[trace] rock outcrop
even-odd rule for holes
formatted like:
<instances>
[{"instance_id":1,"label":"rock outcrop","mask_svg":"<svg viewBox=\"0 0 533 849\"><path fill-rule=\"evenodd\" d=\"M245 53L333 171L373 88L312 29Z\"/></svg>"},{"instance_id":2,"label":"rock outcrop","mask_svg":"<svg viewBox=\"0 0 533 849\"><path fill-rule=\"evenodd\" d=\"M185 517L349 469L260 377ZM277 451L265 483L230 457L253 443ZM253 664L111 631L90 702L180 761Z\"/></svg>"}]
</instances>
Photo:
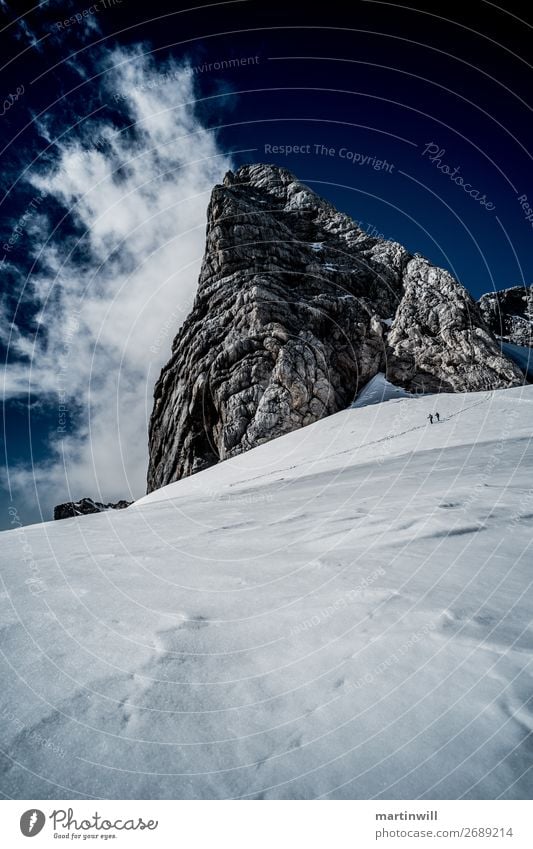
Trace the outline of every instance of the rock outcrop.
<instances>
[{"instance_id":1,"label":"rock outcrop","mask_svg":"<svg viewBox=\"0 0 533 849\"><path fill-rule=\"evenodd\" d=\"M64 519L82 515L97 513L113 509L125 509L133 503L124 500L120 500L115 503L106 503L96 502L89 498L84 498L79 501L62 503L54 507L54 520Z\"/></svg>"},{"instance_id":2,"label":"rock outcrop","mask_svg":"<svg viewBox=\"0 0 533 849\"><path fill-rule=\"evenodd\" d=\"M311 191L286 170L274 166L252 165L227 174L223 185L214 187L208 211L206 248L194 308L174 340L172 355L156 384L150 430L148 492L349 406L360 389L381 370L389 380L409 391L459 391L505 387L523 383L523 373L502 354L470 294L445 271L410 253L399 244L369 236L357 223Z\"/></svg>"},{"instance_id":3,"label":"rock outcrop","mask_svg":"<svg viewBox=\"0 0 533 849\"><path fill-rule=\"evenodd\" d=\"M422 257L416 256L407 263L403 276L403 294L387 339L386 375L390 381L411 391L429 392L450 391L472 391L509 386L523 381L523 374L501 353L501 348L484 322L480 310L468 292L447 271L433 266Z\"/></svg>"},{"instance_id":4,"label":"rock outcrop","mask_svg":"<svg viewBox=\"0 0 533 849\"><path fill-rule=\"evenodd\" d=\"M482 315L486 323L494 335L506 342L516 345L528 347L533 347L533 286L517 286L485 294L479 299L479 304Z\"/></svg>"}]
</instances>

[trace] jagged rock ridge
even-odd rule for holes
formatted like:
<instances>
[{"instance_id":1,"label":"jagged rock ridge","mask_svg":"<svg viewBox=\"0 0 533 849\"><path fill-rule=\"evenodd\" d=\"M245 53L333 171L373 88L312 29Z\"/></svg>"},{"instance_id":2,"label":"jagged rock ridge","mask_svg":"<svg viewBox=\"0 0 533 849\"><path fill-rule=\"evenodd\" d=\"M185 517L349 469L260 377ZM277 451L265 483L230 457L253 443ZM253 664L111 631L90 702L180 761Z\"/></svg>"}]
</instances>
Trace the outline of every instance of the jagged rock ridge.
<instances>
[{"instance_id":1,"label":"jagged rock ridge","mask_svg":"<svg viewBox=\"0 0 533 849\"><path fill-rule=\"evenodd\" d=\"M172 355L156 384L150 430L148 492L348 406L361 388L381 370L391 382L411 391L468 391L517 385L524 381L521 371L502 355L473 298L446 272L396 243L373 237L282 168L255 164L227 174L222 185L214 187L208 211L206 248L194 307L174 340Z\"/></svg>"},{"instance_id":2,"label":"jagged rock ridge","mask_svg":"<svg viewBox=\"0 0 533 849\"><path fill-rule=\"evenodd\" d=\"M83 498L76 502L67 502L54 506L54 520L70 518L81 515L85 515L97 513L112 509L124 509L128 507L133 503L125 500L119 500L118 502L105 504L94 500L90 498Z\"/></svg>"}]
</instances>

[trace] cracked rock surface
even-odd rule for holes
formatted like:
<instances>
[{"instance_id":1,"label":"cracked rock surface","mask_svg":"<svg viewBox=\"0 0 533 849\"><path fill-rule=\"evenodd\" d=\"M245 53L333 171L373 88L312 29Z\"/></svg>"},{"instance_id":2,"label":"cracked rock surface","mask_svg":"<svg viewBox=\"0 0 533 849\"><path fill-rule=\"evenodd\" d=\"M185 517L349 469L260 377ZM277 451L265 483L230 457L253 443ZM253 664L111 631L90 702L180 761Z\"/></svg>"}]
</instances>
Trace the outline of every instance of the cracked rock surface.
<instances>
[{"instance_id":1,"label":"cracked rock surface","mask_svg":"<svg viewBox=\"0 0 533 849\"><path fill-rule=\"evenodd\" d=\"M475 301L450 274L393 242L369 236L359 225L297 180L289 171L275 166L251 165L227 174L222 185L214 186L208 210L206 246L194 307L174 340L171 356L155 387L149 439L148 492L348 407L361 388L381 370L390 381L411 391L469 391L518 385L525 380L520 369L503 356Z\"/></svg>"},{"instance_id":2,"label":"cracked rock surface","mask_svg":"<svg viewBox=\"0 0 533 849\"><path fill-rule=\"evenodd\" d=\"M517 345L528 347L533 347L533 286L516 286L510 288L485 294L479 299L479 304L483 318L493 333L504 341Z\"/></svg>"},{"instance_id":3,"label":"cracked rock surface","mask_svg":"<svg viewBox=\"0 0 533 849\"><path fill-rule=\"evenodd\" d=\"M516 385L524 380L522 372L501 353L500 347L484 320L478 306L467 291L446 271L432 265L424 258L416 256L407 263L403 276L403 295L397 310L387 341L386 374L390 381L411 391L433 392L444 391L448 392L475 391Z\"/></svg>"}]
</instances>

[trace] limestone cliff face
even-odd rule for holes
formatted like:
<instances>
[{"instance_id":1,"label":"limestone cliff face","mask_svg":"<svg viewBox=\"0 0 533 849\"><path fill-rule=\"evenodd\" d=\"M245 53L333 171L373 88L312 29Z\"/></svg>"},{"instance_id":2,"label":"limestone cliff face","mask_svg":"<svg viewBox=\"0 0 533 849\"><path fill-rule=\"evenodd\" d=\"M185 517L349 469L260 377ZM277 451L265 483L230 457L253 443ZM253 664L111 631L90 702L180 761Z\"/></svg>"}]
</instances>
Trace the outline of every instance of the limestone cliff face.
<instances>
[{"instance_id":1,"label":"limestone cliff face","mask_svg":"<svg viewBox=\"0 0 533 849\"><path fill-rule=\"evenodd\" d=\"M171 357L156 384L150 430L148 492L346 407L362 387L380 370L385 370L389 380L411 390L470 390L518 385L524 378L519 369L502 356L473 299L448 273L407 252L401 245L369 236L352 220L301 184L290 172L274 166L252 165L227 174L223 185L214 187L208 211L206 248L194 308L175 338Z\"/></svg>"},{"instance_id":2,"label":"limestone cliff face","mask_svg":"<svg viewBox=\"0 0 533 849\"><path fill-rule=\"evenodd\" d=\"M403 276L403 294L388 337L386 371L389 380L410 390L427 392L450 391L472 391L509 386L523 381L523 374L501 352L501 348L484 321L479 307L464 288L446 271L431 265L426 259L416 256L407 263Z\"/></svg>"},{"instance_id":3,"label":"limestone cliff face","mask_svg":"<svg viewBox=\"0 0 533 849\"><path fill-rule=\"evenodd\" d=\"M533 347L533 286L516 286L510 288L485 294L479 299L479 304L484 320L492 332L504 341L513 344L528 347Z\"/></svg>"}]
</instances>

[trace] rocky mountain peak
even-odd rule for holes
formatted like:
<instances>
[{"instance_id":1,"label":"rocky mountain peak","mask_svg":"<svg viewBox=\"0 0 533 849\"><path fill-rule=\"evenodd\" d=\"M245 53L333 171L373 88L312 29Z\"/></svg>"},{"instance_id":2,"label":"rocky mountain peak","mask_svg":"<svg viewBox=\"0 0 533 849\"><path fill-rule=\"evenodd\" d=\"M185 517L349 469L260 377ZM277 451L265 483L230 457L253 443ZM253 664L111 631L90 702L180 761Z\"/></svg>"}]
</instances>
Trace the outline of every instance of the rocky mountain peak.
<instances>
[{"instance_id":1,"label":"rocky mountain peak","mask_svg":"<svg viewBox=\"0 0 533 849\"><path fill-rule=\"evenodd\" d=\"M124 509L130 506L133 502L124 500L120 500L116 502L104 503L94 500L88 497L84 497L78 501L65 502L54 507L54 519L57 520L76 517L82 515L88 515L103 512L109 510L113 510Z\"/></svg>"},{"instance_id":2,"label":"rocky mountain peak","mask_svg":"<svg viewBox=\"0 0 533 849\"><path fill-rule=\"evenodd\" d=\"M222 184L213 188L207 216L206 247L194 307L174 340L171 357L156 384L150 430L149 491L347 407L361 388L381 370L389 381L409 391L463 391L516 385L524 381L521 371L502 355L475 302L450 274L394 242L369 236L356 222L317 195L284 168L257 163L227 174Z\"/></svg>"}]
</instances>

